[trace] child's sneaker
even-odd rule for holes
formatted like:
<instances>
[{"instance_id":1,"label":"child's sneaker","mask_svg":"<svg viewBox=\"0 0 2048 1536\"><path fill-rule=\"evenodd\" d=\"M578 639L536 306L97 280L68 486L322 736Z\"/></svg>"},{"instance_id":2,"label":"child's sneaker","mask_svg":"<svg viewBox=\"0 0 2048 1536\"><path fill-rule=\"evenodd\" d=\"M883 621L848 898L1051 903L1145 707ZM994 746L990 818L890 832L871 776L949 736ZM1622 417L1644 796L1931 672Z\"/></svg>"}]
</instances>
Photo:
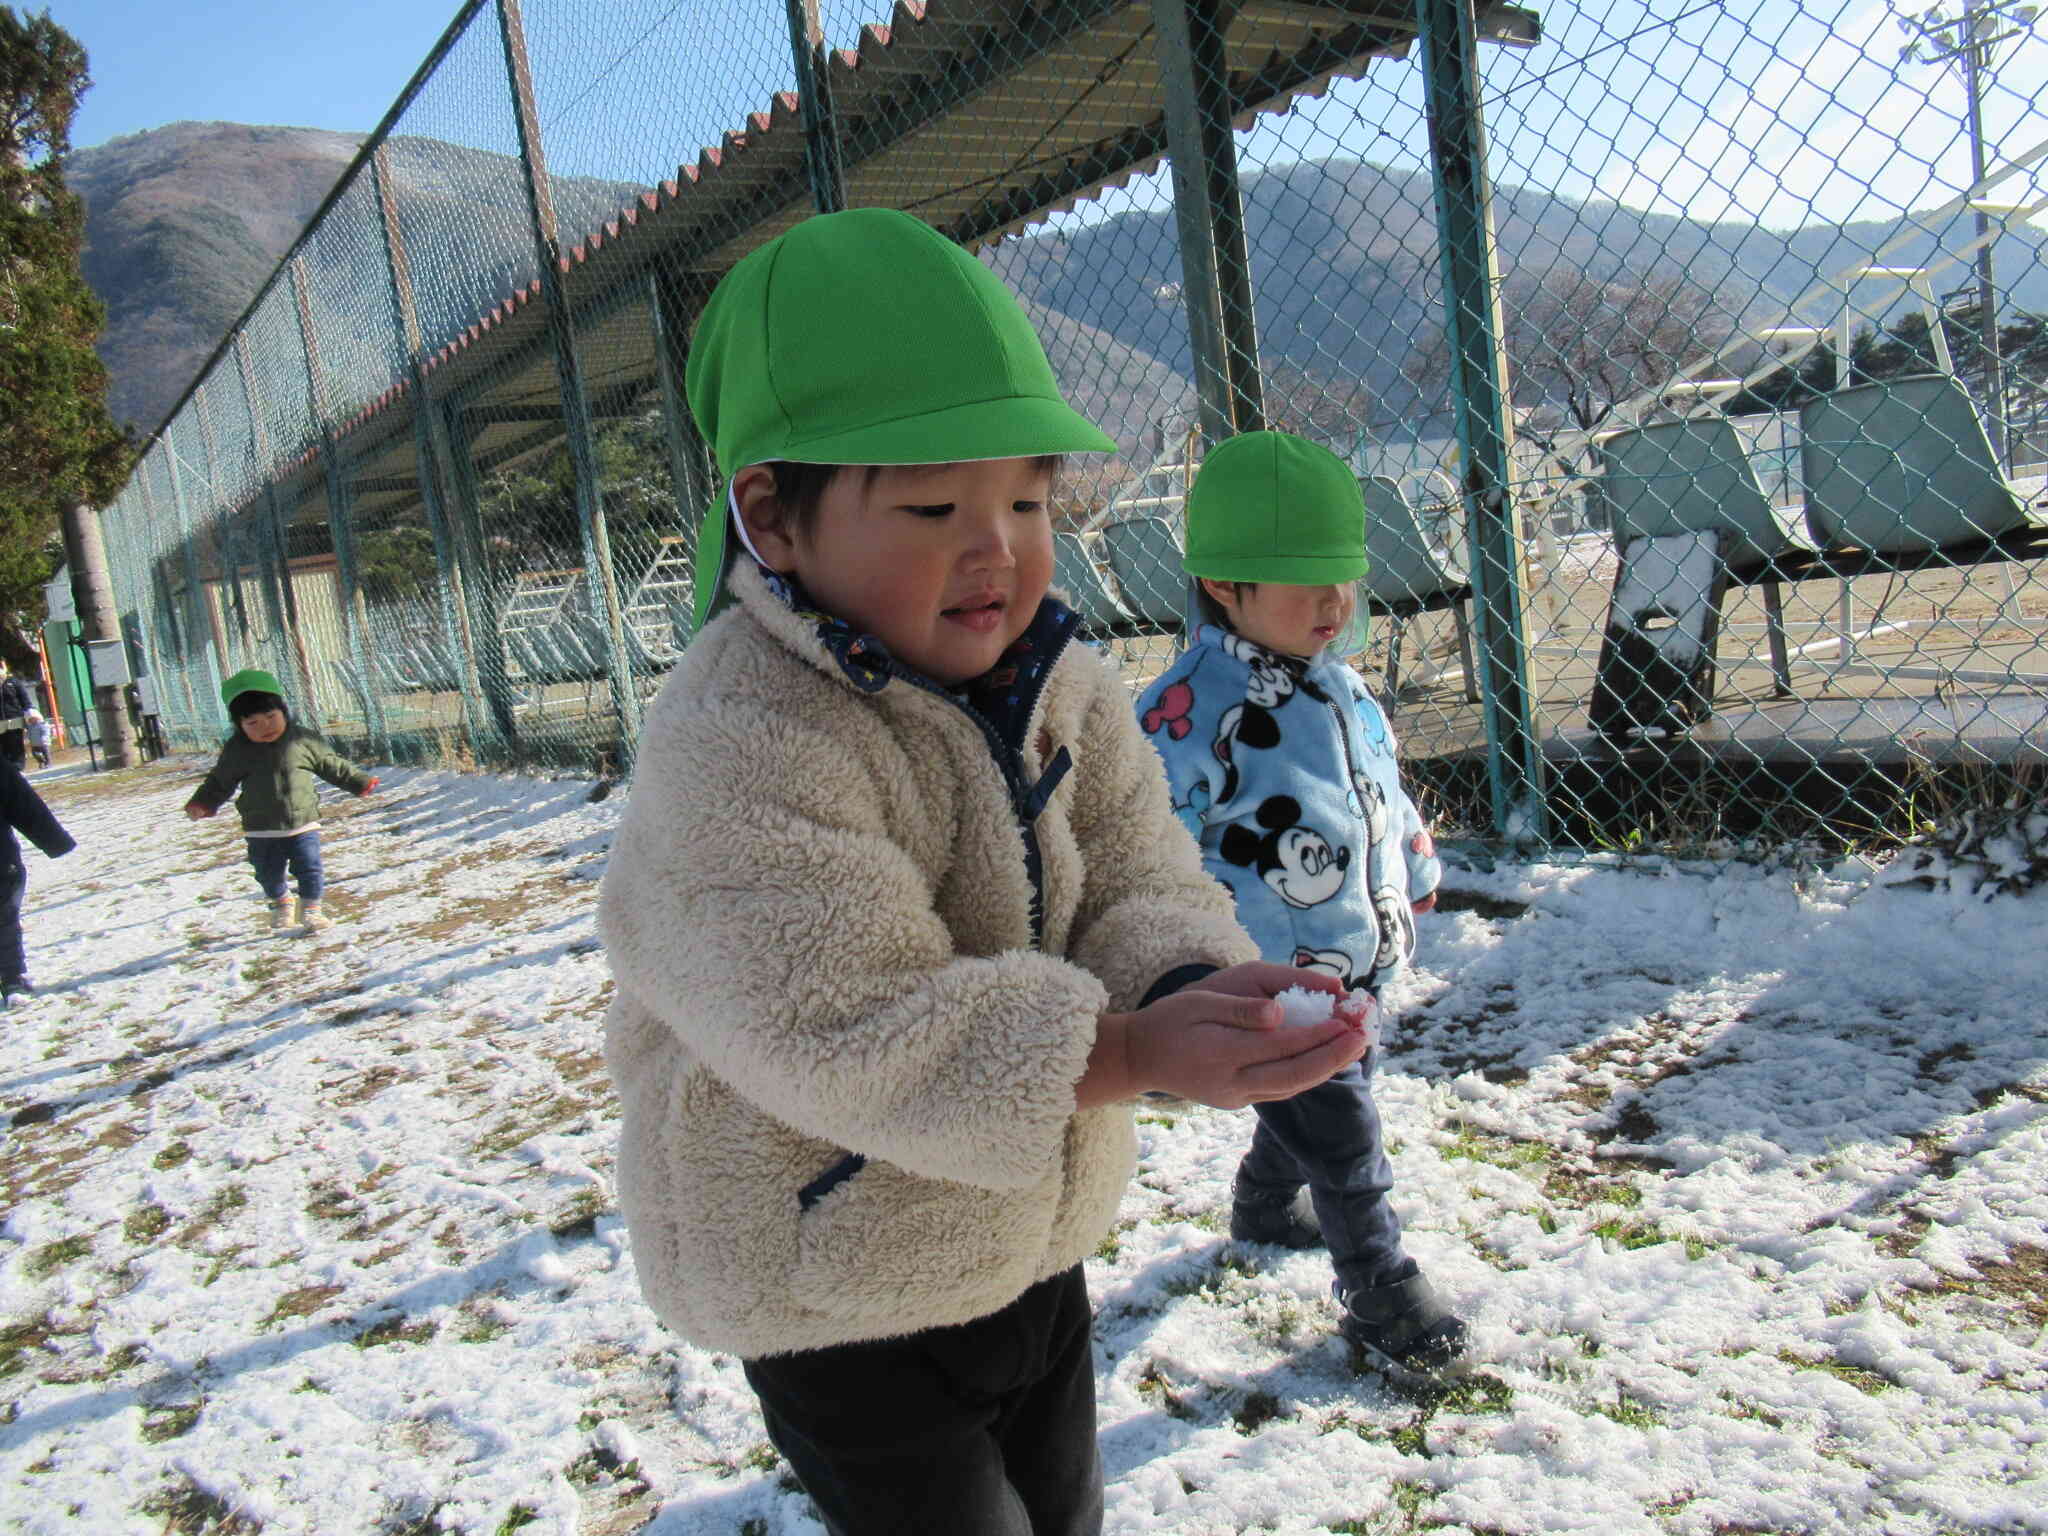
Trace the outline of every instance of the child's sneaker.
<instances>
[{"instance_id":1,"label":"child's sneaker","mask_svg":"<svg viewBox=\"0 0 2048 1536\"><path fill-rule=\"evenodd\" d=\"M320 902L300 900L297 910L297 921L306 934L316 933L332 926L332 920L323 913Z\"/></svg>"},{"instance_id":2,"label":"child's sneaker","mask_svg":"<svg viewBox=\"0 0 2048 1536\"><path fill-rule=\"evenodd\" d=\"M1427 1389L1441 1387L1450 1378L1462 1373L1467 1336L1467 1325L1447 1307L1419 1271L1391 1284L1348 1291L1332 1285L1344 1310L1340 1322L1341 1333L1365 1355L1367 1362L1404 1386Z\"/></svg>"},{"instance_id":3,"label":"child's sneaker","mask_svg":"<svg viewBox=\"0 0 2048 1536\"><path fill-rule=\"evenodd\" d=\"M1293 1249L1306 1249L1322 1246L1324 1240L1306 1187L1284 1195L1250 1186L1240 1179L1234 1180L1230 1232L1233 1240L1278 1245Z\"/></svg>"},{"instance_id":4,"label":"child's sneaker","mask_svg":"<svg viewBox=\"0 0 2048 1536\"><path fill-rule=\"evenodd\" d=\"M36 990L29 980L23 977L0 979L0 1007L10 1008L20 1001L25 1001L35 996Z\"/></svg>"},{"instance_id":5,"label":"child's sneaker","mask_svg":"<svg viewBox=\"0 0 2048 1536\"><path fill-rule=\"evenodd\" d=\"M267 928L271 931L280 931L290 926L294 917L294 904L291 897L286 896L269 903L266 921Z\"/></svg>"}]
</instances>

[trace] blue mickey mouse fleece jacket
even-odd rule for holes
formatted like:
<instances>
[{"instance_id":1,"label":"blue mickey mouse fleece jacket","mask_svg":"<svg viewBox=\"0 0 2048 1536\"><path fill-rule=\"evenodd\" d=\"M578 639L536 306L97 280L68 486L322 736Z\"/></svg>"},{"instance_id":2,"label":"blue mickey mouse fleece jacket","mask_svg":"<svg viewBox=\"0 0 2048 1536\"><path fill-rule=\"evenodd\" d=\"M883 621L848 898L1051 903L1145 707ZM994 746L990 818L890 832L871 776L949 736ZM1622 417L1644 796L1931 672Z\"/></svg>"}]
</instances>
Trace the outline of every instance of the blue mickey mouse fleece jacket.
<instances>
[{"instance_id":1,"label":"blue mickey mouse fleece jacket","mask_svg":"<svg viewBox=\"0 0 2048 1536\"><path fill-rule=\"evenodd\" d=\"M1412 958L1416 935L1410 903L1434 890L1442 874L1438 860L1413 854L1408 843L1424 824L1400 782L1395 742L1384 713L1354 669L1326 655L1309 660L1273 653L1212 624L1199 624L1187 651L1145 690L1138 703L1139 723L1166 765L1175 812L1199 841L1206 868L1232 891L1238 916L1266 959L1327 972L1350 986L1379 987Z\"/></svg>"}]
</instances>

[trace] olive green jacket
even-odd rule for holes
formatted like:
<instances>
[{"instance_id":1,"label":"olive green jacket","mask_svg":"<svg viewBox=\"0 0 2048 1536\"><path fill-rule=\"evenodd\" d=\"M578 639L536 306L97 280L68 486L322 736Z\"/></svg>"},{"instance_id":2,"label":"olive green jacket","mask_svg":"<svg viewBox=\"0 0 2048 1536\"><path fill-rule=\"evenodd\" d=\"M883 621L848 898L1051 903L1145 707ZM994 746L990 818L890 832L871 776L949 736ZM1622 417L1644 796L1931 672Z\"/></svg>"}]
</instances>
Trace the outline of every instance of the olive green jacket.
<instances>
[{"instance_id":1,"label":"olive green jacket","mask_svg":"<svg viewBox=\"0 0 2048 1536\"><path fill-rule=\"evenodd\" d=\"M240 790L237 805L245 833L252 835L284 833L318 823L317 777L351 793L359 794L371 783L369 774L334 751L319 734L292 723L280 738L268 744L257 744L239 730L224 744L216 762L188 803L215 812Z\"/></svg>"}]
</instances>

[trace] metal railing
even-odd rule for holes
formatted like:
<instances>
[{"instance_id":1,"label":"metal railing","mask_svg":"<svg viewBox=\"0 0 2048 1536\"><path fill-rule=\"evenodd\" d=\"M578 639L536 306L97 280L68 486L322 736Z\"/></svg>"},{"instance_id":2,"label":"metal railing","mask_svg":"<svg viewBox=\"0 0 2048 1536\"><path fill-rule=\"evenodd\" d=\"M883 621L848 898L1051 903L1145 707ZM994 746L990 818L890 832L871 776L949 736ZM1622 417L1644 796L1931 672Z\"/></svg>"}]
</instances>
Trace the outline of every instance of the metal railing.
<instances>
[{"instance_id":1,"label":"metal railing","mask_svg":"<svg viewBox=\"0 0 2048 1536\"><path fill-rule=\"evenodd\" d=\"M225 728L218 679L254 663L285 677L300 713L365 757L623 773L644 704L688 641L696 528L716 481L680 388L694 316L731 261L817 209L904 207L978 252L1026 303L1069 396L1119 441L1114 459L1071 467L1059 492L1062 579L1135 689L1178 645L1180 505L1208 444L1258 425L1303 432L1351 459L1368 491L1373 643L1359 661L1387 697L1417 789L1444 828L1495 842L1711 850L1895 840L1953 801L2040 791L2048 718L2048 39L2008 5L1899 15L1837 0L1661 1L1537 11L1448 0L930 0L926 6L471 0L159 431L104 522L136 669L151 674L174 742L210 745Z\"/></svg>"}]
</instances>

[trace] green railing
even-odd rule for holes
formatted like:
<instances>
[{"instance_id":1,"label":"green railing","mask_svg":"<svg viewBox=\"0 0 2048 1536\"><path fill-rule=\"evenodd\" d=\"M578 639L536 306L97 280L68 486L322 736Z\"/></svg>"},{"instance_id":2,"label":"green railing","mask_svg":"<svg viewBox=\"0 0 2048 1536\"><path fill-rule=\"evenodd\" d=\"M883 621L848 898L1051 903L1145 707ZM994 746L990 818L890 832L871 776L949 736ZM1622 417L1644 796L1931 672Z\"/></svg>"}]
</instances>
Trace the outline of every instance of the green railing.
<instances>
[{"instance_id":1,"label":"green railing","mask_svg":"<svg viewBox=\"0 0 2048 1536\"><path fill-rule=\"evenodd\" d=\"M680 393L691 327L709 289L736 257L819 208L897 205L978 251L1028 305L1066 389L1122 446L1108 463L1073 465L1059 493L1060 577L1135 690L1178 645L1180 505L1207 445L1261 424L1309 434L1352 459L1368 494L1372 643L1360 662L1389 700L1415 784L1443 828L1489 842L1706 851L1889 843L1957 804L2041 792L2048 737L2048 42L2028 7L1982 0L1916 13L1822 0L1524 8L1443 0L932 0L920 10L769 0L472 0L158 433L105 523L137 669L151 674L172 740L199 747L224 729L217 679L249 663L278 670L305 715L367 757L624 773L643 707L688 640L695 531L716 479Z\"/></svg>"}]
</instances>

